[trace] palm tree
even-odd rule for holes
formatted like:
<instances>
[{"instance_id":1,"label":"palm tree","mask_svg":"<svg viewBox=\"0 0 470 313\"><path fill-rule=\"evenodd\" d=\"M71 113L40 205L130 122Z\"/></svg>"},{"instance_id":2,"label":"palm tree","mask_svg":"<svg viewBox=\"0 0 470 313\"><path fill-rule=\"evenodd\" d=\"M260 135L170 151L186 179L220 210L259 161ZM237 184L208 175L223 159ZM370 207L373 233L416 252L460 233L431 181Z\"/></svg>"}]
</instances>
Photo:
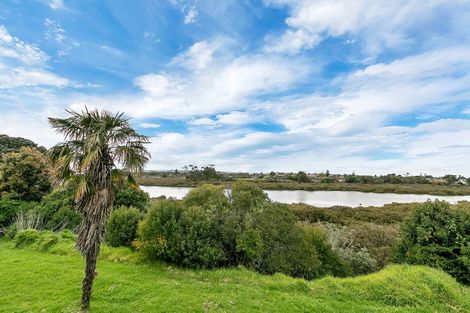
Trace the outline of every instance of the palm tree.
<instances>
[{"instance_id":1,"label":"palm tree","mask_svg":"<svg viewBox=\"0 0 470 313\"><path fill-rule=\"evenodd\" d=\"M82 287L81 310L87 311L89 306L97 259L100 249L100 244L104 238L107 219L111 213L114 199L113 184L118 183L122 184L126 181L136 184L130 173L142 170L150 155L144 145L149 142L148 137L139 134L129 126L129 120L121 112L114 115L109 112L85 109L81 113L66 110L71 116L67 118L49 118L50 126L65 136L65 141L48 150L54 165L55 175L60 183L74 185L76 207L82 217L77 237L76 248L86 259L85 274Z\"/></svg>"}]
</instances>

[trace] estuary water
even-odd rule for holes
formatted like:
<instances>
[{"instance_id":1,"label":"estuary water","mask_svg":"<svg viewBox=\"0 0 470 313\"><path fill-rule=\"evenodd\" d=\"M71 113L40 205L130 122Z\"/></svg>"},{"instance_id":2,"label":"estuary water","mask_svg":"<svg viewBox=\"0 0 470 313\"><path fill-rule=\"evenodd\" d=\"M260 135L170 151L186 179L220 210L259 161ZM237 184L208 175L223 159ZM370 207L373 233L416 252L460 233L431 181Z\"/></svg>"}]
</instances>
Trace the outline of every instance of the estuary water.
<instances>
[{"instance_id":1,"label":"estuary water","mask_svg":"<svg viewBox=\"0 0 470 313\"><path fill-rule=\"evenodd\" d=\"M420 202L424 202L429 199L433 200L437 199L446 201L452 203L465 200L470 202L470 196L440 196L432 195L410 194L376 193L368 193L352 191L315 191L293 190L265 190L271 200L282 203L290 204L291 203L304 203L320 207L330 207L338 205L354 207L363 206L382 206L386 204L395 202L399 203ZM192 188L186 187L141 186L142 190L146 191L152 197L164 196L179 199L183 198Z\"/></svg>"}]
</instances>

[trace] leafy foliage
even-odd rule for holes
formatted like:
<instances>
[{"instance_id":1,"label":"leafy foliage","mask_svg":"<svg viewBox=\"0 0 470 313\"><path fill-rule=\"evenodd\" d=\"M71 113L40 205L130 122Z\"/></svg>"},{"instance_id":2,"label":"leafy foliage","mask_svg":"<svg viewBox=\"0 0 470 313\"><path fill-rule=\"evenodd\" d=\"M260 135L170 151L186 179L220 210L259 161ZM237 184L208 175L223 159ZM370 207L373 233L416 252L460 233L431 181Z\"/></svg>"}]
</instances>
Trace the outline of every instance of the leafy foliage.
<instances>
[{"instance_id":1,"label":"leafy foliage","mask_svg":"<svg viewBox=\"0 0 470 313\"><path fill-rule=\"evenodd\" d=\"M4 153L12 152L16 152L18 151L23 147L38 148L37 144L30 140L24 138L18 137L12 137L4 134L0 134L0 155ZM41 150L43 149L45 148L41 148Z\"/></svg>"},{"instance_id":2,"label":"leafy foliage","mask_svg":"<svg viewBox=\"0 0 470 313\"><path fill-rule=\"evenodd\" d=\"M45 224L45 228L51 230L56 230L65 229L76 230L81 220L79 213L75 209L75 202L73 196L73 188L67 187L69 188L59 188L54 190L43 198L38 208L38 212L43 216Z\"/></svg>"},{"instance_id":3,"label":"leafy foliage","mask_svg":"<svg viewBox=\"0 0 470 313\"><path fill-rule=\"evenodd\" d=\"M123 206L128 207L134 207L138 209L142 212L146 211L149 204L150 199L149 195L138 187L130 185L127 185L123 188L116 188L115 195L114 206L117 207Z\"/></svg>"},{"instance_id":4,"label":"leafy foliage","mask_svg":"<svg viewBox=\"0 0 470 313\"><path fill-rule=\"evenodd\" d=\"M123 246L127 246L131 247L132 243L136 237L137 227L140 220L141 214L139 210L135 208L121 207L113 211L110 216L107 225L107 231L106 240L109 245L114 247Z\"/></svg>"},{"instance_id":5,"label":"leafy foliage","mask_svg":"<svg viewBox=\"0 0 470 313\"><path fill-rule=\"evenodd\" d=\"M51 190L51 182L49 176L49 169L50 165L46 156L35 148L22 147L18 152L12 152L1 155L0 163L0 193L9 193L12 198L28 201L40 201L43 196Z\"/></svg>"},{"instance_id":6,"label":"leafy foliage","mask_svg":"<svg viewBox=\"0 0 470 313\"><path fill-rule=\"evenodd\" d=\"M301 228L297 226L295 217L285 205L269 205L257 216L254 228L260 232L263 246L260 258L254 261L256 269L261 272L270 274L281 272L293 276L311 279L319 276L319 270L321 263L314 245L309 243Z\"/></svg>"},{"instance_id":7,"label":"leafy foliage","mask_svg":"<svg viewBox=\"0 0 470 313\"><path fill-rule=\"evenodd\" d=\"M7 194L0 198L0 226L5 227L11 224L19 212L26 212L32 210L36 208L38 204L34 202L29 202L13 198L8 194Z\"/></svg>"},{"instance_id":8,"label":"leafy foliage","mask_svg":"<svg viewBox=\"0 0 470 313\"><path fill-rule=\"evenodd\" d=\"M468 208L464 209L451 209L448 203L439 201L433 202L429 201L416 208L410 218L405 221L401 228L401 232L400 241L397 247L396 257L397 261L405 262L413 264L422 264L443 269L463 284L470 284L470 212Z\"/></svg>"},{"instance_id":9,"label":"leafy foliage","mask_svg":"<svg viewBox=\"0 0 470 313\"><path fill-rule=\"evenodd\" d=\"M223 244L220 240L219 225L212 217L212 212L196 206L185 208L182 203L174 200L162 200L155 203L149 210L146 217L139 227L139 239L135 246L151 259L161 259L172 262L179 265L196 268L202 267L211 268L223 265L226 260L223 248Z\"/></svg>"},{"instance_id":10,"label":"leafy foliage","mask_svg":"<svg viewBox=\"0 0 470 313\"><path fill-rule=\"evenodd\" d=\"M301 227L287 205L272 204L263 191L248 183L237 183L232 186L230 201L225 195L223 187L206 184L192 190L182 201L170 200L155 201L143 221L139 226L138 239L135 243L135 247L143 252L151 260L160 259L193 268L208 268L243 265L261 272L270 274L278 272L309 279L329 274L334 275L345 275L346 267L328 245L324 233L308 232ZM317 248L325 253L320 257Z\"/></svg>"}]
</instances>

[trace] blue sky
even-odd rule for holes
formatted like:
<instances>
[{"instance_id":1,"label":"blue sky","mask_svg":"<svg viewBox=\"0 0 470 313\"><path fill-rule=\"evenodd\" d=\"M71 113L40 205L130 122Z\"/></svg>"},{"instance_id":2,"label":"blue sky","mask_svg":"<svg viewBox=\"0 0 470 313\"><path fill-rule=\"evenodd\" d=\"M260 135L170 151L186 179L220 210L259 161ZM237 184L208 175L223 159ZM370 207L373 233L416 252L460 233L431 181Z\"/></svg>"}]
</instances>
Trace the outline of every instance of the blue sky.
<instances>
[{"instance_id":1,"label":"blue sky","mask_svg":"<svg viewBox=\"0 0 470 313\"><path fill-rule=\"evenodd\" d=\"M224 170L259 171L321 171L376 174L389 173L470 174L470 1L372 0L282 0L238 1L192 0L128 1L4 0L0 3L0 133L26 137L48 147L61 140L47 125L47 116L65 116L65 109L81 110L84 106L123 112L132 118L133 125L153 140L149 146L153 157L147 169L175 169L190 163L200 165L211 163Z\"/></svg>"}]
</instances>

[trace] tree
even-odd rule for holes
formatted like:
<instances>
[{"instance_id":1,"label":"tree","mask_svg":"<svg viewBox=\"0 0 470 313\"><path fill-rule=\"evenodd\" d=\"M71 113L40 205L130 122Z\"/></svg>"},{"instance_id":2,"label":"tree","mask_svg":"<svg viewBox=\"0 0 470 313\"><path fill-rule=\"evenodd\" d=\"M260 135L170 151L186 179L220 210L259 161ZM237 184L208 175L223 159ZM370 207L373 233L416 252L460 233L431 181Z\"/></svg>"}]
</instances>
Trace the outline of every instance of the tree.
<instances>
[{"instance_id":1,"label":"tree","mask_svg":"<svg viewBox=\"0 0 470 313\"><path fill-rule=\"evenodd\" d=\"M14 152L18 151L23 147L38 148L37 144L30 140L24 138L18 137L11 137L7 135L1 134L0 135L0 154L10 152ZM40 150L45 150L45 148L41 147Z\"/></svg>"},{"instance_id":2,"label":"tree","mask_svg":"<svg viewBox=\"0 0 470 313\"><path fill-rule=\"evenodd\" d=\"M302 183L306 183L310 182L310 179L306 173L302 171L299 171L296 176L297 182Z\"/></svg>"},{"instance_id":3,"label":"tree","mask_svg":"<svg viewBox=\"0 0 470 313\"><path fill-rule=\"evenodd\" d=\"M54 165L56 174L60 183L75 183L75 194L76 208L82 217L77 236L76 249L86 258L85 275L82 287L81 310L86 312L89 307L93 282L95 276L96 263L100 248L100 243L104 240L107 220L112 210L114 195L113 183L123 184L127 177L129 183L134 182L130 173L141 170L150 157L144 145L149 142L148 137L139 134L130 127L129 119L124 117L122 113L112 114L109 111L87 110L81 112L67 111L71 116L67 118L49 118L49 123L58 133L62 133L65 138L65 142L57 144L49 152Z\"/></svg>"},{"instance_id":4,"label":"tree","mask_svg":"<svg viewBox=\"0 0 470 313\"><path fill-rule=\"evenodd\" d=\"M3 154L0 161L0 193L10 193L12 199L17 199L27 201L40 201L42 197L50 191L51 187L51 182L49 176L49 172L50 163L47 157L35 148L23 147L17 152L11 152Z\"/></svg>"}]
</instances>

